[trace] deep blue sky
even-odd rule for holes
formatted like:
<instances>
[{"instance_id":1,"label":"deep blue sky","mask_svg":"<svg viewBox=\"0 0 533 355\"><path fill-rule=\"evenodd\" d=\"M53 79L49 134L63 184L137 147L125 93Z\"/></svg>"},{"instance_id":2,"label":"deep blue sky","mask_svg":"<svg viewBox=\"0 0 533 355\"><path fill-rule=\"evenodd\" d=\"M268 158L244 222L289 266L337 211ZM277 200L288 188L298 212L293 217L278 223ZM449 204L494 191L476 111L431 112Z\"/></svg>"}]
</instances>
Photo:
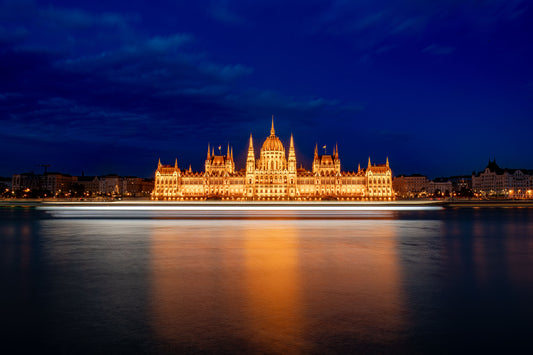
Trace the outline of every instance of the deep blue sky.
<instances>
[{"instance_id":1,"label":"deep blue sky","mask_svg":"<svg viewBox=\"0 0 533 355\"><path fill-rule=\"evenodd\" d=\"M287 144L293 132L298 160L309 169L315 143L330 148L338 142L343 170L355 170L358 162L365 166L369 155L376 162L384 162L388 155L395 175L417 172L433 176L471 173L484 167L490 155L503 167L533 168L533 3L519 0L457 1L272 1L52 1L0 0L0 175L43 170L36 165L49 162L53 171L88 175L114 173L126 175L152 176L159 156L164 163L172 163L177 156L179 166L202 170L208 144L233 145L238 169L244 166L248 135L253 134L257 155L264 138L269 134L271 114L275 116L276 134Z\"/></svg>"}]
</instances>

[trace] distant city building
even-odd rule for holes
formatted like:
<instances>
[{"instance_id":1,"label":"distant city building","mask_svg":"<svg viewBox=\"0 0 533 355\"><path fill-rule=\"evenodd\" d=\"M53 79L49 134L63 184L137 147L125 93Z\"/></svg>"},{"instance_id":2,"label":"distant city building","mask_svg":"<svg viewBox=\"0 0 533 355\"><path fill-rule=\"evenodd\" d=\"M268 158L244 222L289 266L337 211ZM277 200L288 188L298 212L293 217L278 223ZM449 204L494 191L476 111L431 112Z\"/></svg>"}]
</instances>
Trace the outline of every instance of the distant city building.
<instances>
[{"instance_id":1,"label":"distant city building","mask_svg":"<svg viewBox=\"0 0 533 355\"><path fill-rule=\"evenodd\" d=\"M428 194L428 187L429 183L428 179L425 175L417 174L413 174L411 175L401 175L394 178L393 183L393 188L398 197L403 198L411 198L422 197Z\"/></svg>"},{"instance_id":2,"label":"distant city building","mask_svg":"<svg viewBox=\"0 0 533 355\"><path fill-rule=\"evenodd\" d=\"M14 174L12 177L12 191L21 191L34 192L39 191L49 197L54 196L62 192L64 193L68 193L73 183L76 183L76 177L66 174L54 172L47 172L42 175L31 172L30 173Z\"/></svg>"},{"instance_id":3,"label":"distant city building","mask_svg":"<svg viewBox=\"0 0 533 355\"><path fill-rule=\"evenodd\" d=\"M288 156L282 143L275 134L273 120L270 134L264 142L260 151L259 159L256 160L252 136L250 135L247 159L245 168L237 171L233 157L233 149L228 145L225 155L215 155L215 149L208 146L204 172L195 172L179 169L177 159L173 165L163 165L159 161L155 174L155 187L151 197L156 200L201 199L209 199L286 200L328 199L345 200L365 199L372 200L390 200L394 197L392 187L392 178L388 160L382 165L371 164L370 157L366 169L349 172L342 172L338 147L335 147L331 155L318 155L318 146L315 147L312 171L297 167L297 163L292 134L290 141Z\"/></svg>"},{"instance_id":4,"label":"distant city building","mask_svg":"<svg viewBox=\"0 0 533 355\"><path fill-rule=\"evenodd\" d=\"M470 175L461 175L457 176L453 176L445 178L447 180L451 182L452 184L452 189L453 191L458 193L464 191L468 191L472 189L472 176Z\"/></svg>"},{"instance_id":5,"label":"distant city building","mask_svg":"<svg viewBox=\"0 0 533 355\"><path fill-rule=\"evenodd\" d=\"M41 176L32 172L27 173L15 174L12 177L12 191L33 190L41 190Z\"/></svg>"},{"instance_id":6,"label":"distant city building","mask_svg":"<svg viewBox=\"0 0 533 355\"><path fill-rule=\"evenodd\" d=\"M99 188L98 193L106 195L118 195L122 193L122 179L119 175L113 174L107 174L109 175L99 176Z\"/></svg>"},{"instance_id":7,"label":"distant city building","mask_svg":"<svg viewBox=\"0 0 533 355\"><path fill-rule=\"evenodd\" d=\"M77 183L83 187L83 191L88 195L95 195L100 193L100 181L98 177L99 176L86 176L82 175L77 177Z\"/></svg>"},{"instance_id":8,"label":"distant city building","mask_svg":"<svg viewBox=\"0 0 533 355\"><path fill-rule=\"evenodd\" d=\"M90 196L110 196L149 197L153 189L153 178L148 179L130 176L124 177L114 174L110 174L102 176L72 176L67 174L52 172L47 172L42 175L31 173L14 174L9 182L9 188L16 192L22 192L19 196L26 197L55 197L59 196L68 197L79 196L77 197Z\"/></svg>"},{"instance_id":9,"label":"distant city building","mask_svg":"<svg viewBox=\"0 0 533 355\"><path fill-rule=\"evenodd\" d=\"M437 195L450 196L452 193L453 189L452 182L444 178L438 178L436 179L428 182L427 189L427 193L430 195Z\"/></svg>"},{"instance_id":10,"label":"distant city building","mask_svg":"<svg viewBox=\"0 0 533 355\"><path fill-rule=\"evenodd\" d=\"M473 173L472 178L472 186L474 193L484 197L521 198L533 198L533 170L529 169L516 169L500 168L494 158L493 162L489 160L488 164L484 170L477 173Z\"/></svg>"},{"instance_id":11,"label":"distant city building","mask_svg":"<svg viewBox=\"0 0 533 355\"><path fill-rule=\"evenodd\" d=\"M40 186L42 190L50 192L51 196L57 195L61 193L69 192L73 183L75 183L77 179L71 175L54 172L48 172L40 176L41 182Z\"/></svg>"},{"instance_id":12,"label":"distant city building","mask_svg":"<svg viewBox=\"0 0 533 355\"><path fill-rule=\"evenodd\" d=\"M153 190L154 184L152 179L147 179L136 177L130 176L126 176L128 177L123 177L122 181L122 185L121 194L124 196L132 197L149 196Z\"/></svg>"}]
</instances>

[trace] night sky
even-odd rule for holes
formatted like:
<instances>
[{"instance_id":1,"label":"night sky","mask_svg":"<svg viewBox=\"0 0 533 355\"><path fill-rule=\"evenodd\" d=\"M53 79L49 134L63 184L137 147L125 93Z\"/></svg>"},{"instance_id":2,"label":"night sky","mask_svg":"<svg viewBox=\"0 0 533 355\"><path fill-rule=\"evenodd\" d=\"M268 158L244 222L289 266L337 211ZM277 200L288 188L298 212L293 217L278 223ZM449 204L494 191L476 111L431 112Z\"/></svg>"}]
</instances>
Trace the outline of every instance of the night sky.
<instances>
[{"instance_id":1,"label":"night sky","mask_svg":"<svg viewBox=\"0 0 533 355\"><path fill-rule=\"evenodd\" d=\"M271 115L275 118L276 133L287 146L293 132L298 162L310 169L315 144L327 146L328 154L337 142L343 171L365 166L370 155L373 162L384 163L388 155L394 175L418 173L434 176L464 174L483 169L491 156L503 167L533 169L533 4L529 1L512 0L472 1L311 1L140 1L52 1L0 0L0 177L28 171L43 172L38 164L51 163L51 170L77 175L119 174L152 177L158 158L171 165L177 156L180 167L202 170L208 145L233 145L237 168L244 168L249 134L253 134L257 154L270 129Z\"/></svg>"}]
</instances>

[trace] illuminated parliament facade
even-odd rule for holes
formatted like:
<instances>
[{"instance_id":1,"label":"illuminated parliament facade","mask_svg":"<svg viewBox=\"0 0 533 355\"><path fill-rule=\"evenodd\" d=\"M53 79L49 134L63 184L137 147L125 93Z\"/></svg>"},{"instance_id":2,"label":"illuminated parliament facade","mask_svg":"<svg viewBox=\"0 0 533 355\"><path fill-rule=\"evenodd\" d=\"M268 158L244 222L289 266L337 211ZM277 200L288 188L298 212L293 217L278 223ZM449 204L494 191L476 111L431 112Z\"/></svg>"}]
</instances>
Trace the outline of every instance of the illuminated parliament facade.
<instances>
[{"instance_id":1,"label":"illuminated parliament facade","mask_svg":"<svg viewBox=\"0 0 533 355\"><path fill-rule=\"evenodd\" d=\"M250 135L248 152L245 169L236 170L233 155L233 149L228 146L226 155L216 155L214 150L208 146L204 172L193 172L190 168L184 171L178 167L177 158L174 165L162 165L159 160L155 176L155 187L152 194L152 200L201 200L210 199L233 200L379 200L390 200L394 198L392 187L392 176L387 157L386 163L380 165L372 164L369 158L367 167L350 172L342 170L337 146L331 155L319 155L317 145L315 147L312 171L297 167L293 138L291 133L289 152L287 157L285 148L275 133L273 120L270 134L264 142L260 151L259 159L256 159L252 136Z\"/></svg>"}]
</instances>

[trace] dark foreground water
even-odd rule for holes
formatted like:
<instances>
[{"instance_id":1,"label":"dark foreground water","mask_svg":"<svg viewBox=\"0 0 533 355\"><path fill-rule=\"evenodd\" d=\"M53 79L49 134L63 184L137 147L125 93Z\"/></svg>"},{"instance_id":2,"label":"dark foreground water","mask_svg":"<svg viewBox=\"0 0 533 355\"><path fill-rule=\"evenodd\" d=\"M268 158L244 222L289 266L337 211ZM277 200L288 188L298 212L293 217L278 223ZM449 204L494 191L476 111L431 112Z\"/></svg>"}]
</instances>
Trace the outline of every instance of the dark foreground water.
<instances>
[{"instance_id":1,"label":"dark foreground water","mask_svg":"<svg viewBox=\"0 0 533 355\"><path fill-rule=\"evenodd\" d=\"M386 211L356 215L351 219L326 220L314 219L184 219L55 219L33 209L1 208L0 213L0 305L1 315L0 352L69 353L327 353L498 353L531 352L533 329L533 208L496 209L448 209L440 211Z\"/></svg>"}]
</instances>

